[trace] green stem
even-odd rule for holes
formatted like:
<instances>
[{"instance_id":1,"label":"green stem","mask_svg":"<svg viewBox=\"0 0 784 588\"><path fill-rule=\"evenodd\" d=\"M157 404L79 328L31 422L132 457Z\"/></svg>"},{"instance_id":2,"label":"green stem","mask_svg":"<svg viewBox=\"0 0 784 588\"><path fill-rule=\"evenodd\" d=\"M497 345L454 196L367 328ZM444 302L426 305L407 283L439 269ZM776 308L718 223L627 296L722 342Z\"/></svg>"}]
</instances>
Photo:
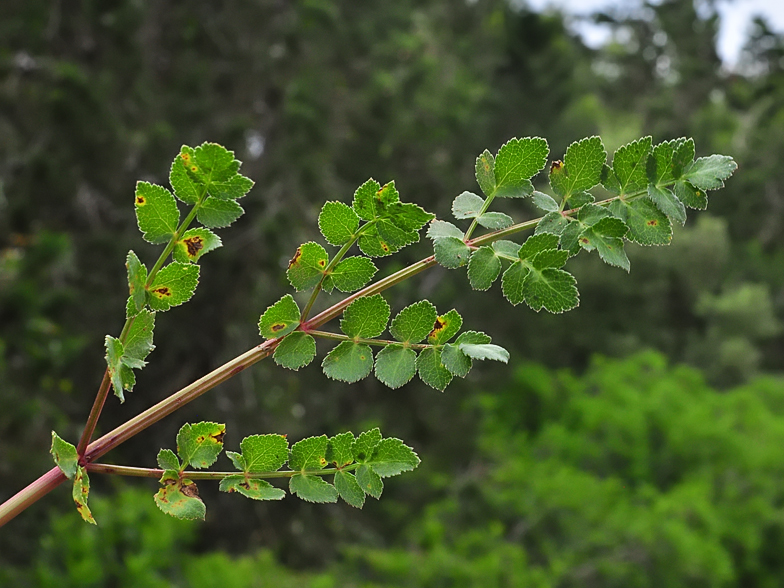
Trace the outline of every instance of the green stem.
<instances>
[{"instance_id":1,"label":"green stem","mask_svg":"<svg viewBox=\"0 0 784 588\"><path fill-rule=\"evenodd\" d=\"M425 349L434 347L434 345L424 344L413 344L390 340L358 338L340 334L316 330L309 330L309 334L320 338L338 341L349 341L355 343L371 345L385 347L390 345L407 347L413 349Z\"/></svg>"},{"instance_id":2,"label":"green stem","mask_svg":"<svg viewBox=\"0 0 784 588\"><path fill-rule=\"evenodd\" d=\"M478 215L473 219L471 224L466 232L464 236L464 241L468 241L476 228L478 223L478 218L480 217L487 211L495 196L495 189L492 194L488 196L483 205Z\"/></svg>"},{"instance_id":3,"label":"green stem","mask_svg":"<svg viewBox=\"0 0 784 588\"><path fill-rule=\"evenodd\" d=\"M181 472L181 477L193 480L221 480L229 476L243 475L250 479L264 479L289 478L297 474L310 475L331 475L343 471L352 471L358 468L361 464L353 464L340 468L330 468L317 470L285 471L250 473L239 472L185 471ZM91 463L86 466L89 473L95 473L136 477L160 478L165 470L159 469Z\"/></svg>"}]
</instances>

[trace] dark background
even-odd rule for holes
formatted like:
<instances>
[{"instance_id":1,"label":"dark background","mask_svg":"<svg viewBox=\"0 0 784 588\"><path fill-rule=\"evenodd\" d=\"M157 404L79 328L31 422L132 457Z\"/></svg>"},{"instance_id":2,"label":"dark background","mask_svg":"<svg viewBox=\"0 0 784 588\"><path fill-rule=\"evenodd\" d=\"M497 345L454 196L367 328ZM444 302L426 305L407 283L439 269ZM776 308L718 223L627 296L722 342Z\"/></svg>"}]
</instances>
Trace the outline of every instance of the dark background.
<instances>
[{"instance_id":1,"label":"dark background","mask_svg":"<svg viewBox=\"0 0 784 588\"><path fill-rule=\"evenodd\" d=\"M569 263L581 290L581 307L565 315L537 314L504 301L497 286L488 293L472 293L462 271L431 270L386 293L394 311L421 297L463 313L467 327L485 330L512 353L511 365L483 365L441 395L417 380L393 392L371 378L349 387L326 379L316 363L296 374L263 361L112 452L107 461L152 467L159 447L171 447L183 422L206 419L227 423L230 449L246 434L281 431L291 438L377 426L415 447L424 461L415 473L389 480L383 499L357 511L343 504L256 503L200 485L208 510L206 524L183 523L160 514L152 500L155 481L94 478L91 502L99 528L81 523L64 485L0 531L0 584L11 586L526 586L559 587L779 586L784 573L784 379L784 334L784 39L758 20L735 73L724 71L714 49L719 22L710 4L668 0L625 15L596 14L616 35L600 50L586 47L557 12L540 14L493 0L174 2L31 0L0 3L0 500L10 496L50 467L50 430L76 441L103 371L103 336L120 332L126 295L124 259L131 247L149 264L159 253L138 234L131 202L137 179L167 184L168 167L180 145L214 141L233 149L256 186L243 202L247 215L221 234L225 246L205 258L198 292L190 303L159 317L150 364L124 406L110 398L98 429L104 432L259 342L257 316L288 289L284 267L299 243L318 238L316 218L324 200L347 201L365 179L395 180L402 196L447 219L452 197L473 186L474 157L514 136L543 135L558 159L572 140L600 133L609 151L646 133L657 141L693 135L699 155L732 154L740 168L704 213L693 213L668 248L629 247L631 275L583 254ZM385 274L431 253L424 240L380 265ZM526 202L503 203L520 220L537 214Z\"/></svg>"}]
</instances>

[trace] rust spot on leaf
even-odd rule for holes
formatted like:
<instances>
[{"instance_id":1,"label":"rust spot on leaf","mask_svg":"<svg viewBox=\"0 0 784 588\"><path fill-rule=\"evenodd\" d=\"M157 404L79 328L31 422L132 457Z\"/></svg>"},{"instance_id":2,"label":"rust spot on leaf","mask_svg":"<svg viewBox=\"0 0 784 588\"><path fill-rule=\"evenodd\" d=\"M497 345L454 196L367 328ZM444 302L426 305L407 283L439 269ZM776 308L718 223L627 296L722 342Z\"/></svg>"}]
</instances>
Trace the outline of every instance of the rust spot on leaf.
<instances>
[{"instance_id":1,"label":"rust spot on leaf","mask_svg":"<svg viewBox=\"0 0 784 588\"><path fill-rule=\"evenodd\" d=\"M589 244L589 239L583 237L579 239L581 243L585 244Z\"/></svg>"},{"instance_id":2,"label":"rust spot on leaf","mask_svg":"<svg viewBox=\"0 0 784 588\"><path fill-rule=\"evenodd\" d=\"M216 442L221 443L223 442L223 439L225 435L225 430L217 434L211 436Z\"/></svg>"},{"instance_id":3,"label":"rust spot on leaf","mask_svg":"<svg viewBox=\"0 0 784 588\"><path fill-rule=\"evenodd\" d=\"M190 161L191 157L190 154L184 152L180 154L180 156L186 163Z\"/></svg>"},{"instance_id":4,"label":"rust spot on leaf","mask_svg":"<svg viewBox=\"0 0 784 588\"><path fill-rule=\"evenodd\" d=\"M301 251L301 247L298 247L296 252L294 256L290 261L288 265L289 268L298 263L300 259L302 254Z\"/></svg>"},{"instance_id":5,"label":"rust spot on leaf","mask_svg":"<svg viewBox=\"0 0 784 588\"><path fill-rule=\"evenodd\" d=\"M390 250L389 246L383 241L380 241L380 245L382 249L385 253L388 253Z\"/></svg>"},{"instance_id":6,"label":"rust spot on leaf","mask_svg":"<svg viewBox=\"0 0 784 588\"><path fill-rule=\"evenodd\" d=\"M321 457L320 460L319 459L321 465L323 466L327 464L327 460L323 457Z\"/></svg>"},{"instance_id":7,"label":"rust spot on leaf","mask_svg":"<svg viewBox=\"0 0 784 588\"><path fill-rule=\"evenodd\" d=\"M560 171L561 170L563 166L563 162L559 160L556 160L552 162L550 172Z\"/></svg>"},{"instance_id":8,"label":"rust spot on leaf","mask_svg":"<svg viewBox=\"0 0 784 588\"><path fill-rule=\"evenodd\" d=\"M429 334L428 333L428 338L436 338L440 332L444 329L446 325L446 321L442 317L438 317L435 322L433 328Z\"/></svg>"},{"instance_id":9,"label":"rust spot on leaf","mask_svg":"<svg viewBox=\"0 0 784 588\"><path fill-rule=\"evenodd\" d=\"M652 219L648 221L645 223L649 226L657 226L658 224L658 220L654 219Z\"/></svg>"},{"instance_id":10,"label":"rust spot on leaf","mask_svg":"<svg viewBox=\"0 0 784 588\"><path fill-rule=\"evenodd\" d=\"M161 286L159 287L154 289L151 291L159 297L168 297L172 296L172 293L169 287L165 286Z\"/></svg>"},{"instance_id":11,"label":"rust spot on leaf","mask_svg":"<svg viewBox=\"0 0 784 588\"><path fill-rule=\"evenodd\" d=\"M322 260L324 259L318 261L318 265L323 268L326 266L326 260Z\"/></svg>"},{"instance_id":12,"label":"rust spot on leaf","mask_svg":"<svg viewBox=\"0 0 784 588\"><path fill-rule=\"evenodd\" d=\"M196 257L199 251L204 247L204 243L202 237L198 236L193 236L183 240L187 249L187 252L190 257Z\"/></svg>"},{"instance_id":13,"label":"rust spot on leaf","mask_svg":"<svg viewBox=\"0 0 784 588\"><path fill-rule=\"evenodd\" d=\"M136 197L136 205L138 206L142 206L146 204L146 199L142 196L140 195Z\"/></svg>"},{"instance_id":14,"label":"rust spot on leaf","mask_svg":"<svg viewBox=\"0 0 784 588\"><path fill-rule=\"evenodd\" d=\"M199 168L195 165L194 165L190 167L190 170L193 172L197 172Z\"/></svg>"},{"instance_id":15,"label":"rust spot on leaf","mask_svg":"<svg viewBox=\"0 0 784 588\"><path fill-rule=\"evenodd\" d=\"M285 328L285 323L279 323L272 324L270 328L273 332L277 332Z\"/></svg>"},{"instance_id":16,"label":"rust spot on leaf","mask_svg":"<svg viewBox=\"0 0 784 588\"><path fill-rule=\"evenodd\" d=\"M203 443L205 439L206 438L202 435L199 435L196 440L197 440L198 443Z\"/></svg>"},{"instance_id":17,"label":"rust spot on leaf","mask_svg":"<svg viewBox=\"0 0 784 588\"><path fill-rule=\"evenodd\" d=\"M198 489L195 483L189 480L183 480L181 491L183 494L189 497L193 497L198 498L199 496Z\"/></svg>"}]
</instances>

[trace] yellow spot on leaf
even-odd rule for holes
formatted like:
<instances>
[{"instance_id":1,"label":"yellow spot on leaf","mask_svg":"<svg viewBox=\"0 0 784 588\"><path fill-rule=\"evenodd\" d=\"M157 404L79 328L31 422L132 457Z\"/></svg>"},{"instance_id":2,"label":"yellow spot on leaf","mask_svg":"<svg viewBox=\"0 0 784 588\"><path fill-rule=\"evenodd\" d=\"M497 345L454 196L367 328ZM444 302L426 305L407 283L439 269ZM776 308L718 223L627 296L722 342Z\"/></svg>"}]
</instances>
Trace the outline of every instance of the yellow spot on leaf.
<instances>
[{"instance_id":1,"label":"yellow spot on leaf","mask_svg":"<svg viewBox=\"0 0 784 588\"><path fill-rule=\"evenodd\" d=\"M202 237L196 236L190 237L182 240L186 247L188 256L192 258L196 258L200 250L204 247L204 243Z\"/></svg>"},{"instance_id":2,"label":"yellow spot on leaf","mask_svg":"<svg viewBox=\"0 0 784 588\"><path fill-rule=\"evenodd\" d=\"M289 268L298 263L300 259L302 254L301 251L301 247L298 247L298 248L294 256L290 261L288 265Z\"/></svg>"},{"instance_id":3,"label":"yellow spot on leaf","mask_svg":"<svg viewBox=\"0 0 784 588\"><path fill-rule=\"evenodd\" d=\"M326 266L326 260L322 260L324 259L318 261L318 265L323 268Z\"/></svg>"},{"instance_id":4,"label":"yellow spot on leaf","mask_svg":"<svg viewBox=\"0 0 784 588\"><path fill-rule=\"evenodd\" d=\"M658 220L654 219L652 219L648 221L645 223L649 226L657 226L658 224Z\"/></svg>"},{"instance_id":5,"label":"yellow spot on leaf","mask_svg":"<svg viewBox=\"0 0 784 588\"><path fill-rule=\"evenodd\" d=\"M160 298L173 296L170 288L166 286L161 286L152 290L153 293Z\"/></svg>"},{"instance_id":6,"label":"yellow spot on leaf","mask_svg":"<svg viewBox=\"0 0 784 588\"><path fill-rule=\"evenodd\" d=\"M138 206L142 206L146 204L146 199L142 196L140 195L136 197L136 205Z\"/></svg>"},{"instance_id":7,"label":"yellow spot on leaf","mask_svg":"<svg viewBox=\"0 0 784 588\"><path fill-rule=\"evenodd\" d=\"M280 331L286 327L285 323L280 322L274 324L270 326L271 331L276 332Z\"/></svg>"},{"instance_id":8,"label":"yellow spot on leaf","mask_svg":"<svg viewBox=\"0 0 784 588\"><path fill-rule=\"evenodd\" d=\"M383 241L380 241L380 245L383 251L385 252L389 252L390 250L389 246Z\"/></svg>"},{"instance_id":9,"label":"yellow spot on leaf","mask_svg":"<svg viewBox=\"0 0 784 588\"><path fill-rule=\"evenodd\" d=\"M197 172L199 168L195 165L194 165L189 169L193 172Z\"/></svg>"},{"instance_id":10,"label":"yellow spot on leaf","mask_svg":"<svg viewBox=\"0 0 784 588\"><path fill-rule=\"evenodd\" d=\"M554 160L551 166L551 173L555 171L559 171L561 170L563 166L563 162L559 160Z\"/></svg>"}]
</instances>

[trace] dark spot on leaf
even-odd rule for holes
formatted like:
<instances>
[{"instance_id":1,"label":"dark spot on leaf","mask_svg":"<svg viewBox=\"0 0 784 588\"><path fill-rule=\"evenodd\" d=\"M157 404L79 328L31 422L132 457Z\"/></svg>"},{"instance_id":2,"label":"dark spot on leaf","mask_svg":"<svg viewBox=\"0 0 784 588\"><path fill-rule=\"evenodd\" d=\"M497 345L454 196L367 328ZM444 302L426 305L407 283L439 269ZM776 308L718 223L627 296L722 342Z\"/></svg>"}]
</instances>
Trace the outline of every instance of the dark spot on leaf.
<instances>
[{"instance_id":1,"label":"dark spot on leaf","mask_svg":"<svg viewBox=\"0 0 784 588\"><path fill-rule=\"evenodd\" d=\"M323 457L321 457L319 461L320 461L321 466L326 465L327 462L325 458Z\"/></svg>"},{"instance_id":2,"label":"dark spot on leaf","mask_svg":"<svg viewBox=\"0 0 784 588\"><path fill-rule=\"evenodd\" d=\"M654 219L652 219L648 221L645 223L649 226L657 226L658 224L658 220Z\"/></svg>"},{"instance_id":3,"label":"dark spot on leaf","mask_svg":"<svg viewBox=\"0 0 784 588\"><path fill-rule=\"evenodd\" d=\"M285 328L286 325L283 323L276 323L272 325L271 326L270 328L272 332L277 332Z\"/></svg>"},{"instance_id":4,"label":"dark spot on leaf","mask_svg":"<svg viewBox=\"0 0 784 588\"><path fill-rule=\"evenodd\" d=\"M247 482L243 482L238 485L248 490L250 490L250 484Z\"/></svg>"},{"instance_id":5,"label":"dark spot on leaf","mask_svg":"<svg viewBox=\"0 0 784 588\"><path fill-rule=\"evenodd\" d=\"M198 253L204 246L203 239L199 236L195 236L184 239L188 254L191 257L196 257Z\"/></svg>"},{"instance_id":6,"label":"dark spot on leaf","mask_svg":"<svg viewBox=\"0 0 784 588\"><path fill-rule=\"evenodd\" d=\"M184 480L181 489L181 491L185 496L198 498L199 496L198 489L195 483L189 480Z\"/></svg>"},{"instance_id":7,"label":"dark spot on leaf","mask_svg":"<svg viewBox=\"0 0 784 588\"><path fill-rule=\"evenodd\" d=\"M211 436L216 442L221 443L223 442L223 439L225 435L225 430L217 434Z\"/></svg>"},{"instance_id":8,"label":"dark spot on leaf","mask_svg":"<svg viewBox=\"0 0 784 588\"><path fill-rule=\"evenodd\" d=\"M146 202L145 198L142 196L137 196L136 198L136 202L137 206L143 206Z\"/></svg>"},{"instance_id":9,"label":"dark spot on leaf","mask_svg":"<svg viewBox=\"0 0 784 588\"><path fill-rule=\"evenodd\" d=\"M437 337L440 331L444 329L446 325L446 321L442 317L438 317L435 322L433 328L427 337L431 339Z\"/></svg>"},{"instance_id":10,"label":"dark spot on leaf","mask_svg":"<svg viewBox=\"0 0 784 588\"><path fill-rule=\"evenodd\" d=\"M195 165L194 165L190 168L192 172L196 172L198 171L198 167Z\"/></svg>"},{"instance_id":11,"label":"dark spot on leaf","mask_svg":"<svg viewBox=\"0 0 784 588\"><path fill-rule=\"evenodd\" d=\"M384 242L382 241L380 241L380 245L383 251L385 252L389 252L390 250L389 246Z\"/></svg>"},{"instance_id":12,"label":"dark spot on leaf","mask_svg":"<svg viewBox=\"0 0 784 588\"><path fill-rule=\"evenodd\" d=\"M559 160L555 160L551 165L550 173L561 170L563 166L563 162Z\"/></svg>"},{"instance_id":13,"label":"dark spot on leaf","mask_svg":"<svg viewBox=\"0 0 784 588\"><path fill-rule=\"evenodd\" d=\"M301 247L298 247L298 248L294 256L290 261L288 265L289 268L298 263L301 257Z\"/></svg>"},{"instance_id":14,"label":"dark spot on leaf","mask_svg":"<svg viewBox=\"0 0 784 588\"><path fill-rule=\"evenodd\" d=\"M321 260L318 261L318 265L323 268L326 264L326 260L321 259Z\"/></svg>"},{"instance_id":15,"label":"dark spot on leaf","mask_svg":"<svg viewBox=\"0 0 784 588\"><path fill-rule=\"evenodd\" d=\"M357 456L357 460L363 460L366 458L366 454L364 452L360 452Z\"/></svg>"},{"instance_id":16,"label":"dark spot on leaf","mask_svg":"<svg viewBox=\"0 0 784 588\"><path fill-rule=\"evenodd\" d=\"M205 439L206 438L202 435L198 436L197 439L196 439L198 443L203 443Z\"/></svg>"},{"instance_id":17,"label":"dark spot on leaf","mask_svg":"<svg viewBox=\"0 0 784 588\"><path fill-rule=\"evenodd\" d=\"M186 153L181 153L180 155L182 159L186 162L189 162L190 160L190 154Z\"/></svg>"},{"instance_id":18,"label":"dark spot on leaf","mask_svg":"<svg viewBox=\"0 0 784 588\"><path fill-rule=\"evenodd\" d=\"M580 242L586 244L590 243L589 242L589 239L582 237L584 238L580 238Z\"/></svg>"},{"instance_id":19,"label":"dark spot on leaf","mask_svg":"<svg viewBox=\"0 0 784 588\"><path fill-rule=\"evenodd\" d=\"M167 297L172 296L172 293L169 287L165 286L161 286L159 287L154 289L151 291L160 297Z\"/></svg>"}]
</instances>

